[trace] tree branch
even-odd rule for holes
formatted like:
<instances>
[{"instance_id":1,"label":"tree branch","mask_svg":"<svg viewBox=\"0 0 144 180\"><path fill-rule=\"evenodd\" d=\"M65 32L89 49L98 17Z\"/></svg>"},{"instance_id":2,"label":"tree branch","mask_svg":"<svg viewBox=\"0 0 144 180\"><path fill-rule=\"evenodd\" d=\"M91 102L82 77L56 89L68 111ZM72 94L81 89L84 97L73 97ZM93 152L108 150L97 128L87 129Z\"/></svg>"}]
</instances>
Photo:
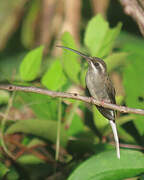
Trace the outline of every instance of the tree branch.
<instances>
[{"instance_id":1,"label":"tree branch","mask_svg":"<svg viewBox=\"0 0 144 180\"><path fill-rule=\"evenodd\" d=\"M41 94L53 97L54 98L59 98L57 97L66 98L79 100L81 101L103 107L115 110L125 113L132 113L137 114L144 115L144 109L139 109L131 108L123 106L119 106L117 105L104 102L98 101L91 97L82 96L76 93L59 92L52 91L40 88L34 87L30 87L20 86L12 85L8 84L10 85L0 85L0 89L5 90L12 91L16 91L31 92L39 94Z\"/></svg>"},{"instance_id":2,"label":"tree branch","mask_svg":"<svg viewBox=\"0 0 144 180\"><path fill-rule=\"evenodd\" d=\"M124 8L124 10L126 14L131 16L137 23L143 36L144 36L144 1L142 0L119 0L121 4Z\"/></svg>"}]
</instances>

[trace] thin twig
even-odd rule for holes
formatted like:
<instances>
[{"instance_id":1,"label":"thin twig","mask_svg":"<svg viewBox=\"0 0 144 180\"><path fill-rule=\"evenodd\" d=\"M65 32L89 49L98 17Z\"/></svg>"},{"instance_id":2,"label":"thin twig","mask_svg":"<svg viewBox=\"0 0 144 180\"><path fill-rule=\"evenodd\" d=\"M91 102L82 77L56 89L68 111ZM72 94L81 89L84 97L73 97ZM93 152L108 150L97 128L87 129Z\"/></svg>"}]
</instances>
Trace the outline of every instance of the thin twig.
<instances>
[{"instance_id":1,"label":"thin twig","mask_svg":"<svg viewBox=\"0 0 144 180\"><path fill-rule=\"evenodd\" d=\"M44 155L36 150L37 147L41 147L45 145L35 145L31 147L26 147L25 145L21 144L13 139L7 137L7 138L6 140L10 143L16 146L16 148L21 149L16 153L15 157L15 161L16 160L21 156L26 153L30 153L34 155L40 159L46 162L54 163L55 161L51 159L47 158L48 157Z\"/></svg>"},{"instance_id":2,"label":"thin twig","mask_svg":"<svg viewBox=\"0 0 144 180\"><path fill-rule=\"evenodd\" d=\"M51 97L56 98L60 97L62 98L66 98L78 100L88 103L93 104L99 106L105 107L106 108L116 110L125 113L130 113L144 115L144 109L141 109L131 108L123 106L119 106L114 104L98 101L91 97L82 96L76 93L58 92L48 90L40 88L35 87L31 87L21 86L12 85L8 84L10 85L0 85L0 89L11 91L19 91L35 93L40 94L51 96Z\"/></svg>"},{"instance_id":3,"label":"thin twig","mask_svg":"<svg viewBox=\"0 0 144 180\"><path fill-rule=\"evenodd\" d=\"M124 144L120 143L120 147L132 149L135 149L144 150L144 147L137 145L128 144ZM115 142L112 142L108 144L115 145Z\"/></svg>"},{"instance_id":4,"label":"thin twig","mask_svg":"<svg viewBox=\"0 0 144 180\"><path fill-rule=\"evenodd\" d=\"M15 91L10 98L8 104L5 114L5 115L2 120L1 127L1 143L4 151L7 155L13 159L15 159L15 158L7 148L7 147L4 140L4 133L6 121L11 107L12 107L13 97L14 99Z\"/></svg>"}]
</instances>

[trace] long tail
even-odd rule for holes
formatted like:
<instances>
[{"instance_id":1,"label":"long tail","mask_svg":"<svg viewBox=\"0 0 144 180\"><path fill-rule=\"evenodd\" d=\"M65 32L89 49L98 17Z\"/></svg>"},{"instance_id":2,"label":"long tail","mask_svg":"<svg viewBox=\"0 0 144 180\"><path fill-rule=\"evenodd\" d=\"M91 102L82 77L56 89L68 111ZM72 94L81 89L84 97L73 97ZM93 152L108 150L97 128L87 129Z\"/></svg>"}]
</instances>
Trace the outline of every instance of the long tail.
<instances>
[{"instance_id":1,"label":"long tail","mask_svg":"<svg viewBox=\"0 0 144 180\"><path fill-rule=\"evenodd\" d=\"M116 145L117 156L119 160L120 158L120 154L119 141L118 135L117 131L116 124L113 120L109 120L113 133Z\"/></svg>"}]
</instances>

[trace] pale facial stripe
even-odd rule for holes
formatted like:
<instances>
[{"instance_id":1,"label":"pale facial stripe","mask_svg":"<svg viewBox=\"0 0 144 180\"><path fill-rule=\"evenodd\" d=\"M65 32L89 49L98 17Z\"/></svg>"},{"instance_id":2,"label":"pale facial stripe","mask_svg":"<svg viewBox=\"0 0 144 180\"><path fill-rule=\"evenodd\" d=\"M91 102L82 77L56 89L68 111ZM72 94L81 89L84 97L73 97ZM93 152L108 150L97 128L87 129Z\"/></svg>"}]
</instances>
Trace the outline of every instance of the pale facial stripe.
<instances>
[{"instance_id":1,"label":"pale facial stripe","mask_svg":"<svg viewBox=\"0 0 144 180\"><path fill-rule=\"evenodd\" d=\"M92 61L90 61L92 67L97 74L98 70L95 65L94 65ZM102 64L98 62L101 70L103 74L105 71L105 69Z\"/></svg>"}]
</instances>

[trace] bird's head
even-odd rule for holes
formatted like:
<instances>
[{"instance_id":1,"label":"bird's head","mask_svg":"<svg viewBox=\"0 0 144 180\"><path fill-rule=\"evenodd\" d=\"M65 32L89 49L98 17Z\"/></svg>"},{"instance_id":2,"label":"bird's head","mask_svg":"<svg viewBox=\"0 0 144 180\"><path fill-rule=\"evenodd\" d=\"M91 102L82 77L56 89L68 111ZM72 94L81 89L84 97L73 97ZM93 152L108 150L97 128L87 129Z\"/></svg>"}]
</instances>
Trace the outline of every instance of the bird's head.
<instances>
[{"instance_id":1,"label":"bird's head","mask_svg":"<svg viewBox=\"0 0 144 180\"><path fill-rule=\"evenodd\" d=\"M71 51L79 55L85 59L86 59L87 63L88 61L89 67L90 69L95 71L99 73L105 73L107 72L107 68L105 62L101 59L97 57L89 57L89 56L82 53L73 49L63 46L56 46L58 47L66 49Z\"/></svg>"}]
</instances>

